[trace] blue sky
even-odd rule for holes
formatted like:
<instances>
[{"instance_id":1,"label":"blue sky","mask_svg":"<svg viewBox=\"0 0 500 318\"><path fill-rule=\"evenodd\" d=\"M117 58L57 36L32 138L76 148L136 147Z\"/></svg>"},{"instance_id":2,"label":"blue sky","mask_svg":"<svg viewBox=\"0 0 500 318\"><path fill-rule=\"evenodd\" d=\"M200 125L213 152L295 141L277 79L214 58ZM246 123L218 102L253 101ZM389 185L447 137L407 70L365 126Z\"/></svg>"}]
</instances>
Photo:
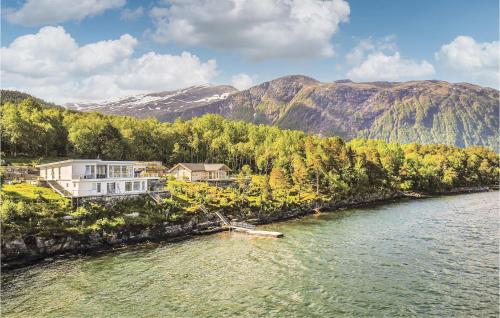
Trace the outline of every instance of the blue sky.
<instances>
[{"instance_id":1,"label":"blue sky","mask_svg":"<svg viewBox=\"0 0 500 318\"><path fill-rule=\"evenodd\" d=\"M13 0L2 2L2 87L22 90L52 101L97 100L144 92L175 89L198 84L231 84L241 89L288 74L304 74L325 82L348 78L358 81L400 81L424 79L436 79L458 82L464 81L498 88L499 30L498 1L434 0L405 1L387 0L368 1L364 0L261 0L257 1L211 0L167 0L145 1L117 0Z\"/></svg>"}]
</instances>

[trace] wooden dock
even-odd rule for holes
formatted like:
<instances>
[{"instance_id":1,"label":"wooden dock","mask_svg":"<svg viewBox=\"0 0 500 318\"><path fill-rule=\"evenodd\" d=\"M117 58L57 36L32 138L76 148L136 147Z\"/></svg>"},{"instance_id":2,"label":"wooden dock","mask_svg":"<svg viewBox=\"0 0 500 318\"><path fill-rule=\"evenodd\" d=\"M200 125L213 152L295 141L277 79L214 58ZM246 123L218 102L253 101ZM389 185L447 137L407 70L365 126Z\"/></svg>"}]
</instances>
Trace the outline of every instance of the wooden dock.
<instances>
[{"instance_id":1,"label":"wooden dock","mask_svg":"<svg viewBox=\"0 0 500 318\"><path fill-rule=\"evenodd\" d=\"M283 233L279 232L258 230L245 228L232 226L228 226L231 231L246 233L247 234L261 237L265 237L278 238L283 237Z\"/></svg>"},{"instance_id":2,"label":"wooden dock","mask_svg":"<svg viewBox=\"0 0 500 318\"><path fill-rule=\"evenodd\" d=\"M257 230L255 225L250 224L243 222L237 222L229 221L223 214L218 211L214 212L217 216L223 223L223 227L231 231L239 232L261 237L278 238L285 236L281 232L269 231ZM204 212L208 214L207 209L202 205L200 205L200 209Z\"/></svg>"}]
</instances>

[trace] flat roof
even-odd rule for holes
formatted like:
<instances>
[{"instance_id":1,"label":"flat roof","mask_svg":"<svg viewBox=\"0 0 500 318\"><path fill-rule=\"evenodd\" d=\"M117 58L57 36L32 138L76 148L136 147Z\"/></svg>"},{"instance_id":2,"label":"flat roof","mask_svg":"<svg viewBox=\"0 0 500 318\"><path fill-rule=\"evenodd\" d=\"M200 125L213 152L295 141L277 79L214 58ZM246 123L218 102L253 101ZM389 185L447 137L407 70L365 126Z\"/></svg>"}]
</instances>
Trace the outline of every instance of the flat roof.
<instances>
[{"instance_id":1,"label":"flat roof","mask_svg":"<svg viewBox=\"0 0 500 318\"><path fill-rule=\"evenodd\" d=\"M35 166L39 168L43 167L47 167L59 165L63 165L73 163L93 163L114 164L129 164L133 165L136 161L119 161L95 159L71 159L67 160L59 161L43 164L37 165Z\"/></svg>"}]
</instances>

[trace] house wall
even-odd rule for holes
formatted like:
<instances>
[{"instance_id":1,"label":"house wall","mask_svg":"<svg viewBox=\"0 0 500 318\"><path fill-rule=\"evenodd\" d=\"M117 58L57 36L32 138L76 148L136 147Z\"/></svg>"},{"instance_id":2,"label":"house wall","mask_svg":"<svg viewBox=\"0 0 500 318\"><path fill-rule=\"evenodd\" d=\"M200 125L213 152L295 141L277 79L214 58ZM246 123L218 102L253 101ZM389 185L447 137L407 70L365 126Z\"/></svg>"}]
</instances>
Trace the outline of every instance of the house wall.
<instances>
[{"instance_id":1,"label":"house wall","mask_svg":"<svg viewBox=\"0 0 500 318\"><path fill-rule=\"evenodd\" d=\"M148 182L148 178L130 178L128 179L114 180L110 179L106 180L102 179L98 181L94 180L78 180L74 182L59 182L74 196L89 196L112 195L138 194L147 192ZM115 193L108 192L108 184L115 184ZM130 183L130 189L127 188L127 183ZM100 192L98 192L98 184L100 184ZM139 183L135 187L134 183Z\"/></svg>"},{"instance_id":2,"label":"house wall","mask_svg":"<svg viewBox=\"0 0 500 318\"><path fill-rule=\"evenodd\" d=\"M204 180L208 179L208 172L202 171L195 171L197 172L192 172L192 181L197 181Z\"/></svg>"},{"instance_id":3,"label":"house wall","mask_svg":"<svg viewBox=\"0 0 500 318\"><path fill-rule=\"evenodd\" d=\"M172 175L178 180L199 181L211 179L216 179L223 180L228 178L228 173L224 170L212 171L212 175L207 171L195 171L191 172L191 171L186 169L180 166L170 172L171 176Z\"/></svg>"},{"instance_id":4,"label":"house wall","mask_svg":"<svg viewBox=\"0 0 500 318\"><path fill-rule=\"evenodd\" d=\"M85 163L73 163L72 175L72 179L80 179L80 176L83 176L85 173Z\"/></svg>"},{"instance_id":5,"label":"house wall","mask_svg":"<svg viewBox=\"0 0 500 318\"><path fill-rule=\"evenodd\" d=\"M219 170L218 173L218 179L227 179L228 177L227 171L223 170Z\"/></svg>"},{"instance_id":6,"label":"house wall","mask_svg":"<svg viewBox=\"0 0 500 318\"><path fill-rule=\"evenodd\" d=\"M62 166L60 170L60 180L71 180L72 178L72 166L70 165L66 165L68 166Z\"/></svg>"},{"instance_id":7,"label":"house wall","mask_svg":"<svg viewBox=\"0 0 500 318\"><path fill-rule=\"evenodd\" d=\"M71 180L72 176L72 168L71 164L67 164L69 165L57 165L52 167L48 167L40 168L40 176L44 178L46 180Z\"/></svg>"},{"instance_id":8,"label":"house wall","mask_svg":"<svg viewBox=\"0 0 500 318\"><path fill-rule=\"evenodd\" d=\"M100 163L91 162L72 162L69 163L40 168L40 176L47 180L56 180L66 190L74 196L92 196L107 195L140 194L148 191L148 180L156 180L155 178L147 177L133 177L133 171L127 170L123 177L99 179L82 179L86 172L85 166L90 164L96 166ZM101 163L107 165L109 170L109 165L117 165L130 167L132 169L133 164L121 164L117 162L109 164L105 163ZM114 184L114 191L108 191L108 184ZM97 167L94 172L97 174ZM100 184L100 192L99 188L98 184Z\"/></svg>"},{"instance_id":9,"label":"house wall","mask_svg":"<svg viewBox=\"0 0 500 318\"><path fill-rule=\"evenodd\" d=\"M188 170L182 167L177 167L177 168L170 172L170 174L174 176L177 180L191 180L192 175L190 170Z\"/></svg>"}]
</instances>

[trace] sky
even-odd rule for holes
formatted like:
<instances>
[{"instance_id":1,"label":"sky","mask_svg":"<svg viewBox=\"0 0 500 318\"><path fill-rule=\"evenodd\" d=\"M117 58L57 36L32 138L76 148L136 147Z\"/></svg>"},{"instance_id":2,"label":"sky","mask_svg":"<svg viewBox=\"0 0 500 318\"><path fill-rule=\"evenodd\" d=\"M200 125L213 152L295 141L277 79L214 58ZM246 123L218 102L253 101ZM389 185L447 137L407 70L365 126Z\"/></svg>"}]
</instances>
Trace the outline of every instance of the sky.
<instances>
[{"instance_id":1,"label":"sky","mask_svg":"<svg viewBox=\"0 0 500 318\"><path fill-rule=\"evenodd\" d=\"M400 81L434 79L452 82L467 82L499 89L499 0L390 0L143 0L3 0L1 6L1 88L23 91L52 102L98 101L136 94L177 89L197 85L232 85L241 90L285 75L302 74L324 82L347 79L358 82L377 81Z\"/></svg>"}]
</instances>

